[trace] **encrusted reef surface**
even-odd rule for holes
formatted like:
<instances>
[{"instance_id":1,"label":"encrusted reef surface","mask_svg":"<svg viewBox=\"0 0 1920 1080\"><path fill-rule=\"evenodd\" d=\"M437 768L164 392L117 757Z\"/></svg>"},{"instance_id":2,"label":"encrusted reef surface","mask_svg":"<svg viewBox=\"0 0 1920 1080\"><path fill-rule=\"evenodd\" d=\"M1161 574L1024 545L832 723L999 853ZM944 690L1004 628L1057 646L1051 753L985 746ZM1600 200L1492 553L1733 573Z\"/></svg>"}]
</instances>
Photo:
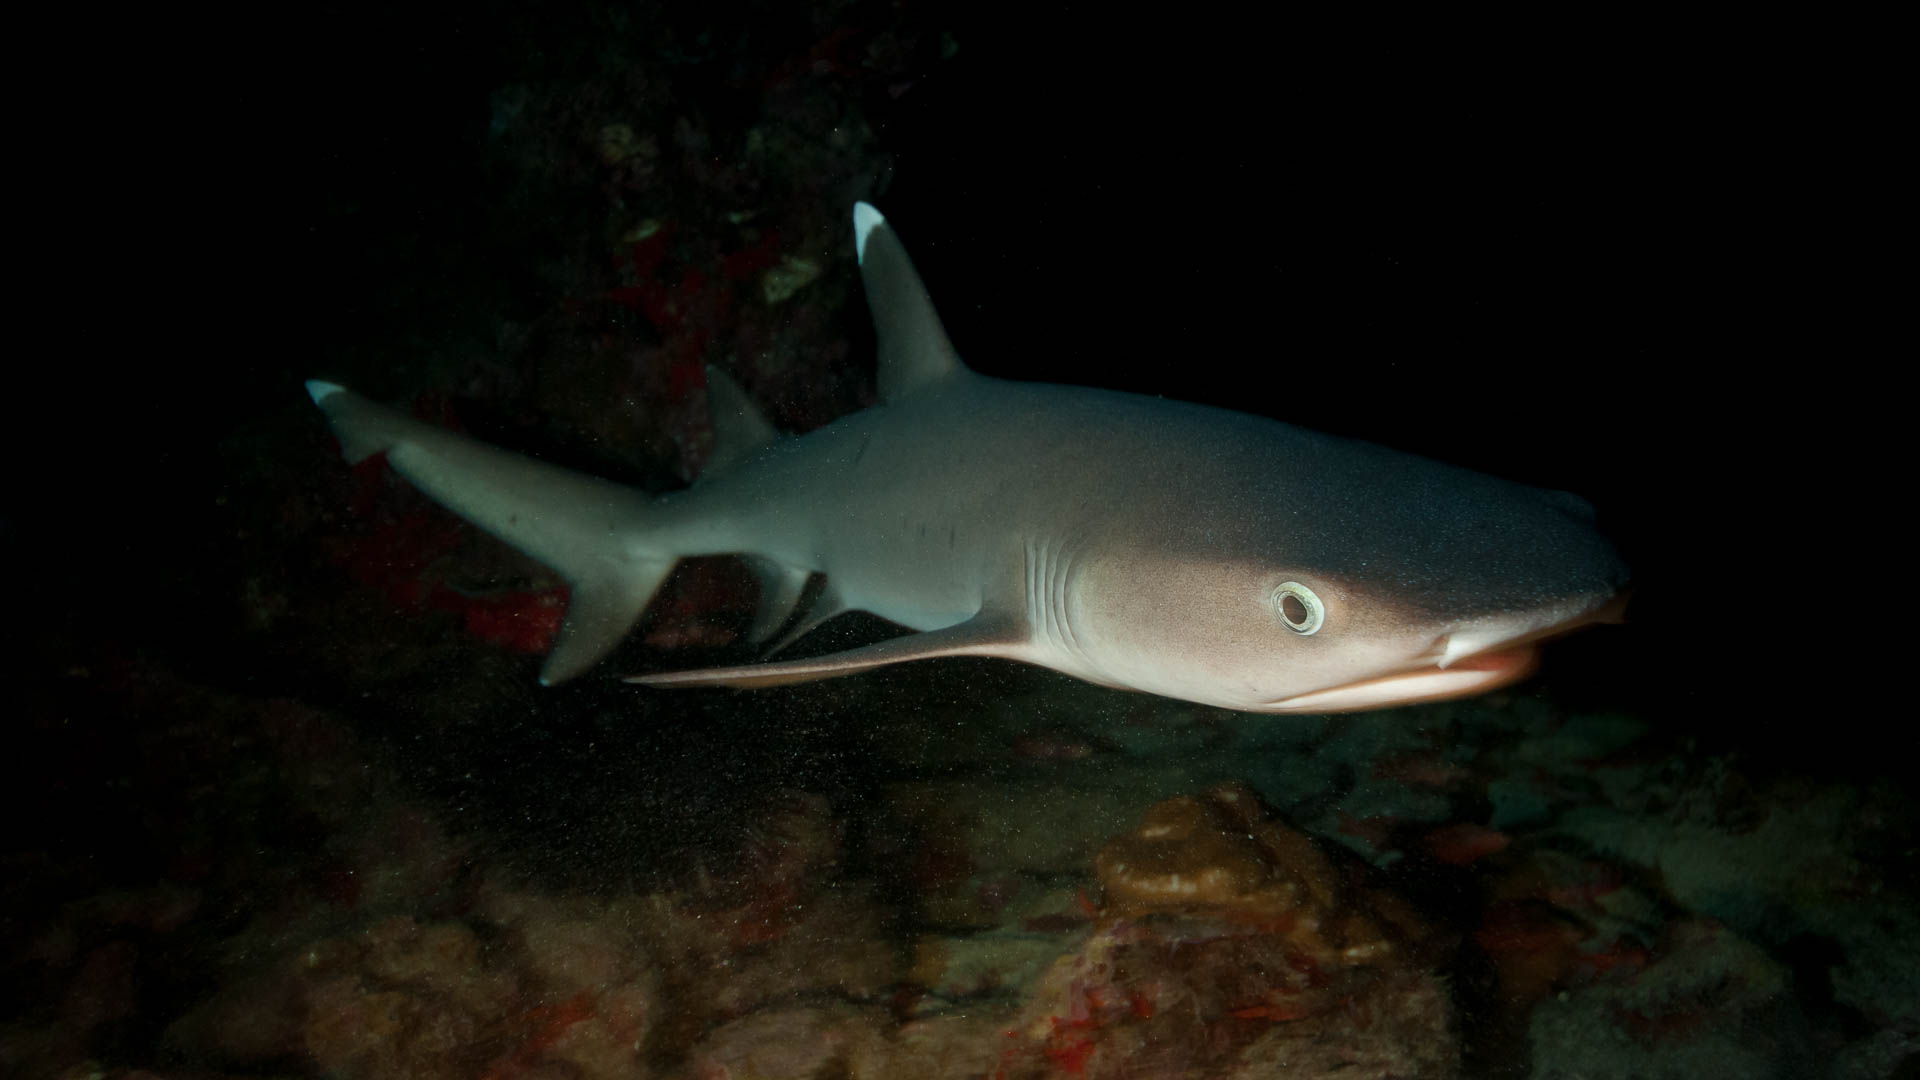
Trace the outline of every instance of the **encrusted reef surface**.
<instances>
[{"instance_id":1,"label":"encrusted reef surface","mask_svg":"<svg viewBox=\"0 0 1920 1080\"><path fill-rule=\"evenodd\" d=\"M1453 1076L1458 1055L1451 1004L1435 966L1445 953L1416 913L1390 891L1369 884L1373 872L1350 853L1324 851L1311 838L1268 818L1251 788L1227 783L1198 796L1177 796L1148 808L1134 828L1111 839L1094 860L1100 899L1094 928L1077 950L1054 961L1036 982L1016 1028L1049 1062L1093 1076L1334 1076L1344 1069L1385 1076Z\"/></svg>"},{"instance_id":2,"label":"encrusted reef surface","mask_svg":"<svg viewBox=\"0 0 1920 1080\"><path fill-rule=\"evenodd\" d=\"M10 1075L678 1078L1407 1077L1885 1077L1910 1069L1920 1010L1913 903L1885 863L1906 809L1887 788L1756 780L1727 760L1673 757L1632 717L1562 712L1533 697L1286 723L1107 693L1043 675L1023 675L937 701L942 672L802 691L803 715L888 723L887 740L859 750L858 785L781 744L787 775L754 772L755 748L734 751L744 779L690 820L667 812L624 827L582 819L571 836L500 826L496 810L535 796L586 814L564 791L611 767L656 790L675 790L638 755L544 760L560 787L495 762L491 811L432 784L436 769L326 707L215 690L148 662L68 673L67 704L135 711L147 721L139 744L109 756L70 731L66 751L100 771L93 796L123 815L112 840L57 818L9 852L11 924L0 1060ZM436 744L426 756L490 768Z\"/></svg>"}]
</instances>

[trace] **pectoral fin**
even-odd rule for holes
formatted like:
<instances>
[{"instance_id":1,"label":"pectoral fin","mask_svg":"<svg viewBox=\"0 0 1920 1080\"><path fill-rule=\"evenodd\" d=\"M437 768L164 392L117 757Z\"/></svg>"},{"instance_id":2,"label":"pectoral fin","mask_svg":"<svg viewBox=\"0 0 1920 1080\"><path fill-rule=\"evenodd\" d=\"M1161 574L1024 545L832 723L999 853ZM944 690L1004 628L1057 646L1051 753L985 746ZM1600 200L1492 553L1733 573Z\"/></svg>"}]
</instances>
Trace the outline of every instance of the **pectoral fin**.
<instances>
[{"instance_id":1,"label":"pectoral fin","mask_svg":"<svg viewBox=\"0 0 1920 1080\"><path fill-rule=\"evenodd\" d=\"M738 688L768 687L847 675L890 664L935 657L968 655L1021 658L1030 637L1024 621L1015 615L984 612L969 620L949 627L907 635L836 653L805 659L632 676L624 681L658 687L727 686Z\"/></svg>"}]
</instances>

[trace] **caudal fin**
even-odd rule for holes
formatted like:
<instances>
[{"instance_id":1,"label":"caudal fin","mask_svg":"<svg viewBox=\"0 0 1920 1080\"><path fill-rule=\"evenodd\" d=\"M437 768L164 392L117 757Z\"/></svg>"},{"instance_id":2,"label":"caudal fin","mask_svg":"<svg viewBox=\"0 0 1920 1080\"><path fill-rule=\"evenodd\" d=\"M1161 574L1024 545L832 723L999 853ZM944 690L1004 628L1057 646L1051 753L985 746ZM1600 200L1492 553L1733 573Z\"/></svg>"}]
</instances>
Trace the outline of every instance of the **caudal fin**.
<instances>
[{"instance_id":1,"label":"caudal fin","mask_svg":"<svg viewBox=\"0 0 1920 1080\"><path fill-rule=\"evenodd\" d=\"M674 565L674 557L635 546L647 530L651 499L626 486L545 464L429 425L336 385L316 380L305 384L316 405L325 413L350 463L384 451L393 469L443 506L559 573L572 587L569 609L539 678L543 684L554 685L588 670L622 640Z\"/></svg>"}]
</instances>

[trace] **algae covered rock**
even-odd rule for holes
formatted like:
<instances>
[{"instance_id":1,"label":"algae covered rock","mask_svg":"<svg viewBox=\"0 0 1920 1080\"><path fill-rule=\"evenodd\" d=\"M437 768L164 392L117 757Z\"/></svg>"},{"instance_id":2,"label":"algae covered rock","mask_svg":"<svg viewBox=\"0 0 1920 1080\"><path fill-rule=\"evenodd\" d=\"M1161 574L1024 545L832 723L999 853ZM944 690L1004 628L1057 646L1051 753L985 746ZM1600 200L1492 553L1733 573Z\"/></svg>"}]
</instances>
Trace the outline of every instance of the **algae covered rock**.
<instances>
[{"instance_id":1,"label":"algae covered rock","mask_svg":"<svg viewBox=\"0 0 1920 1080\"><path fill-rule=\"evenodd\" d=\"M1400 898L1371 882L1369 867L1342 853L1329 853L1304 835L1268 817L1249 788L1230 783L1198 796L1176 796L1149 809L1134 828L1110 841L1095 860L1104 899L1096 928L1077 950L1058 959L1039 981L1010 1029L1003 1070L1008 1077L1049 1075L1049 1069L1091 1077L1174 1076L1453 1076L1458 1068L1454 1015L1443 980L1427 968L1441 951L1440 941Z\"/></svg>"},{"instance_id":2,"label":"algae covered rock","mask_svg":"<svg viewBox=\"0 0 1920 1080\"><path fill-rule=\"evenodd\" d=\"M1259 928L1285 940L1299 954L1320 968L1388 962L1430 936L1413 909L1391 892L1368 885L1366 867L1347 857L1336 859L1305 834L1266 817L1255 794L1243 784L1224 784L1200 796L1178 796L1149 808L1136 828L1110 841L1094 860L1104 896L1103 911L1118 916L1182 913L1206 914L1235 924Z\"/></svg>"}]
</instances>

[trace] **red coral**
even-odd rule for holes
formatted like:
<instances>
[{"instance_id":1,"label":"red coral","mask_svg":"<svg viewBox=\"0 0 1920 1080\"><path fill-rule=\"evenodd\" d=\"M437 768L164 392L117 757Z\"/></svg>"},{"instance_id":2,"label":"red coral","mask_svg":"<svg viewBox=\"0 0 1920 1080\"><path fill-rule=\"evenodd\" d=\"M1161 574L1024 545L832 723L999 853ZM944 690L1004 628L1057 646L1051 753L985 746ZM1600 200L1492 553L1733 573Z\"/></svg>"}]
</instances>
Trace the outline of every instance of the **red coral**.
<instances>
[{"instance_id":1,"label":"red coral","mask_svg":"<svg viewBox=\"0 0 1920 1080\"><path fill-rule=\"evenodd\" d=\"M1464 866L1504 850L1511 844L1511 838L1502 832L1477 824L1459 823L1440 827L1426 834L1422 841L1426 851L1437 861L1447 865Z\"/></svg>"},{"instance_id":2,"label":"red coral","mask_svg":"<svg viewBox=\"0 0 1920 1080\"><path fill-rule=\"evenodd\" d=\"M1586 936L1584 930L1535 904L1526 902L1499 902L1489 908L1480 928L1472 936L1493 964L1501 986L1503 1000L1517 1007L1529 1006L1564 984L1577 959L1579 942Z\"/></svg>"},{"instance_id":3,"label":"red coral","mask_svg":"<svg viewBox=\"0 0 1920 1080\"><path fill-rule=\"evenodd\" d=\"M1042 1055L1061 1071L1076 1075L1084 1072L1088 1059L1097 1047L1092 1035L1101 1025L1097 1019L1102 1003L1096 992L1090 988L1084 990L1081 1001L1085 1011L1077 1009L1065 1020L1055 1017L1048 1017L1052 1030L1040 1049Z\"/></svg>"},{"instance_id":4,"label":"red coral","mask_svg":"<svg viewBox=\"0 0 1920 1080\"><path fill-rule=\"evenodd\" d=\"M712 343L719 332L732 326L738 284L754 277L777 262L783 244L778 230L768 228L753 245L727 254L717 263L718 279L701 266L686 267L676 280L670 280L665 265L674 228L671 221L631 245L626 254L616 257L616 263L632 283L606 291L606 299L643 315L660 336L667 378L667 403L681 403L704 386L704 369Z\"/></svg>"},{"instance_id":5,"label":"red coral","mask_svg":"<svg viewBox=\"0 0 1920 1080\"><path fill-rule=\"evenodd\" d=\"M1603 950L1582 955L1578 962L1598 974L1605 974L1618 970L1627 975L1635 973L1645 968L1652 960L1652 953L1643 947L1631 946L1616 942L1612 947Z\"/></svg>"},{"instance_id":6,"label":"red coral","mask_svg":"<svg viewBox=\"0 0 1920 1080\"><path fill-rule=\"evenodd\" d=\"M328 556L358 584L381 592L393 606L409 611L444 611L460 617L469 633L497 646L528 654L546 653L558 632L569 596L563 587L472 593L453 586L436 573L435 565L462 549L473 531L454 516L430 504L388 468L384 453L368 457L351 468L348 512L364 524L359 534L332 542ZM461 430L444 398L423 395L412 410L416 416L450 430Z\"/></svg>"},{"instance_id":7,"label":"red coral","mask_svg":"<svg viewBox=\"0 0 1920 1080\"><path fill-rule=\"evenodd\" d=\"M1269 1003L1232 1009L1229 1015L1242 1019L1259 1019L1276 1022L1282 1022L1302 1019L1314 1014L1315 1010L1302 1001L1277 1001Z\"/></svg>"},{"instance_id":8,"label":"red coral","mask_svg":"<svg viewBox=\"0 0 1920 1080\"><path fill-rule=\"evenodd\" d=\"M580 991L562 1003L535 1006L520 1017L518 1023L526 1032L514 1050L484 1073L485 1080L508 1080L526 1071L574 1025L590 1018L594 1012L594 998L589 991Z\"/></svg>"},{"instance_id":9,"label":"red coral","mask_svg":"<svg viewBox=\"0 0 1920 1080\"><path fill-rule=\"evenodd\" d=\"M525 590L470 596L461 593L442 583L435 588L430 601L432 607L461 614L468 632L488 642L516 652L538 655L548 652L561 625L570 592L564 587L541 590Z\"/></svg>"}]
</instances>

